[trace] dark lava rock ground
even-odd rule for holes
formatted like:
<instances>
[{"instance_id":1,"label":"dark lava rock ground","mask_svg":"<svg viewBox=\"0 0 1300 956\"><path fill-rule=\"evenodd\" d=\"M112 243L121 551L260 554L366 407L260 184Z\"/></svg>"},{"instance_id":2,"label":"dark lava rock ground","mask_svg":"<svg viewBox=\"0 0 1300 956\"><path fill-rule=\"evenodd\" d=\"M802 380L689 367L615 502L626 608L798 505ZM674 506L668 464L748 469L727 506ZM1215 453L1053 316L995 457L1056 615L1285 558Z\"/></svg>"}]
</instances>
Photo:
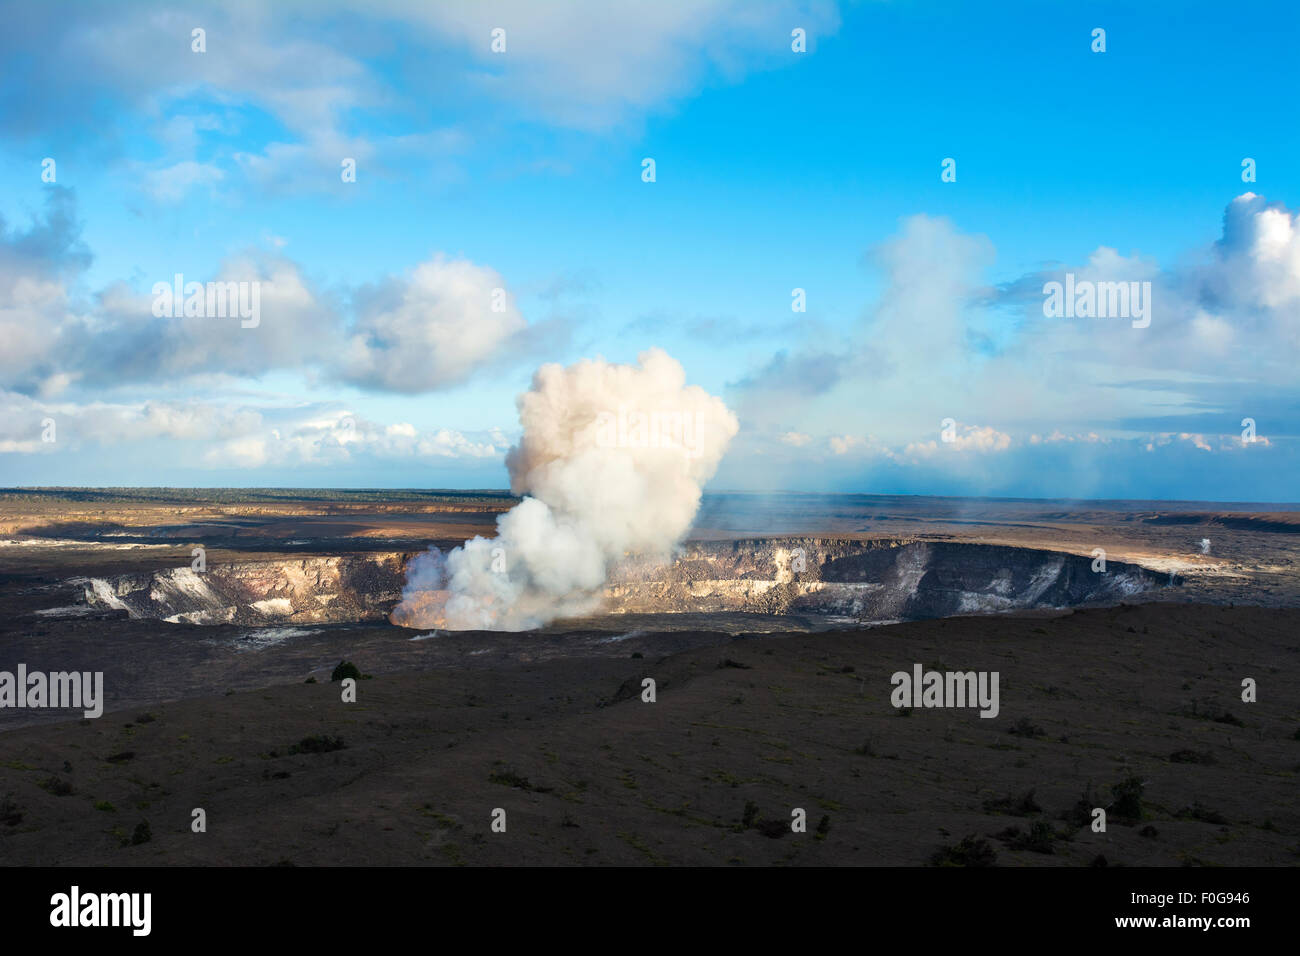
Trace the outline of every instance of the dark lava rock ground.
<instances>
[{"instance_id":1,"label":"dark lava rock ground","mask_svg":"<svg viewBox=\"0 0 1300 956\"><path fill-rule=\"evenodd\" d=\"M120 658L120 673L142 675L130 698L96 721L66 720L0 731L0 859L9 864L813 864L922 865L938 860L1013 866L1296 865L1300 855L1300 610L1150 604L1037 615L954 618L848 632L740 637L705 632L562 635L459 634L412 642L410 632L388 627L334 629L250 650L202 639L203 628L146 636L134 621L80 621ZM942 670L998 670L1000 716L982 720L974 710L916 709L905 715L890 704L890 675L915 663ZM327 671L344 656L361 668L357 703L345 704ZM189 646L191 654L165 658L172 673L150 675L151 641ZM1093 833L1075 814L1080 807L1111 807L1107 833ZM14 653L37 668L41 646L35 635ZM1240 684L1248 676L1258 684L1258 703L1242 703ZM657 681L657 702L643 703L638 691L645 676ZM808 833L789 831L792 809L806 810ZM206 810L207 833L191 832L191 813ZM149 700L164 686L192 699ZM495 809L506 811L506 833L490 829ZM143 821L151 839L131 842Z\"/></svg>"}]
</instances>

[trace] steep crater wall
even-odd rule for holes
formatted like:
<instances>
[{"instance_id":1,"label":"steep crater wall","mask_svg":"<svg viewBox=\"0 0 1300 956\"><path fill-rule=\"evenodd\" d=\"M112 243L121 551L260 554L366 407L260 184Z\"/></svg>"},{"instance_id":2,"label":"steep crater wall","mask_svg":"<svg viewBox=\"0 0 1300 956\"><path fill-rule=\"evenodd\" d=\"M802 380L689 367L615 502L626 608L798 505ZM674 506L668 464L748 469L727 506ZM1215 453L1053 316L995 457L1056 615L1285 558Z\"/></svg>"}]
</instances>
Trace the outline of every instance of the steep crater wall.
<instances>
[{"instance_id":1,"label":"steep crater wall","mask_svg":"<svg viewBox=\"0 0 1300 956\"><path fill-rule=\"evenodd\" d=\"M837 539L785 538L689 545L668 569L634 561L617 569L608 586L608 607L626 612L677 611L714 612L821 613L868 621L907 620L1025 608L1064 607L1093 602L1116 601L1179 582L1168 575L1127 563L1108 561L1105 572L1093 572L1091 558L1058 552L982 544L901 540L849 541Z\"/></svg>"},{"instance_id":2,"label":"steep crater wall","mask_svg":"<svg viewBox=\"0 0 1300 956\"><path fill-rule=\"evenodd\" d=\"M954 542L782 538L688 544L669 562L630 558L613 570L606 587L605 614L809 614L842 617L866 622L917 619L1024 608L1063 607L1092 602L1111 602L1177 583L1175 578L1131 564L1109 561L1105 573L1093 572L1090 558L1050 551ZM384 621L400 598L409 552L226 563L199 573L187 567L107 578L80 579L86 604L96 608L125 610L130 616L180 623L257 625Z\"/></svg>"},{"instance_id":3,"label":"steep crater wall","mask_svg":"<svg viewBox=\"0 0 1300 956\"><path fill-rule=\"evenodd\" d=\"M81 579L86 603L95 608L124 610L133 618L158 619L174 623L262 625L266 624L383 621L400 598L405 576L406 553L386 553L235 563L211 566L202 573L186 567L111 577Z\"/></svg>"}]
</instances>

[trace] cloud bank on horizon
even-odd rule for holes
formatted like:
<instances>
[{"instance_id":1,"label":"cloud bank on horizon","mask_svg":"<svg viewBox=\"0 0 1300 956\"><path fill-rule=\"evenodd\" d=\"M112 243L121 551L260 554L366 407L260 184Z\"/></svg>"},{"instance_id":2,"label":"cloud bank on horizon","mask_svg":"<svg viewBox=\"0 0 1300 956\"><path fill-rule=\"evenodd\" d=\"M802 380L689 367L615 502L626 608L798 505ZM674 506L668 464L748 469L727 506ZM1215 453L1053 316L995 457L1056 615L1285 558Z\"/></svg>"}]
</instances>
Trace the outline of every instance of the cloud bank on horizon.
<instances>
[{"instance_id":1,"label":"cloud bank on horizon","mask_svg":"<svg viewBox=\"0 0 1300 956\"><path fill-rule=\"evenodd\" d=\"M1293 501L1300 454L1300 198L1295 125L1275 122L1293 105L1265 76L1291 56L1275 30L1288 8L1265 3L1251 31L1221 29L1213 4L1187 4L1187 23L1173 28L1154 11L1106 11L1107 52L1066 15L998 13L791 0L680 0L651 5L383 2L375 4L12 5L0 56L0 485L140 484L500 487L521 434L512 410L537 366L599 356L616 365L659 346L736 412L740 425L714 487L911 493ZM1031 131L1060 120L1062 103L1130 101L1135 89L1160 102L1159 117L1114 110L1068 149ZM1190 42L1208 30L1219 36L1223 83L1206 89ZM212 313L212 296L256 289L257 317ZM158 308L159 288L199 289L194 307ZM1046 306L1051 288L1069 291L1065 311Z\"/></svg>"}]
</instances>

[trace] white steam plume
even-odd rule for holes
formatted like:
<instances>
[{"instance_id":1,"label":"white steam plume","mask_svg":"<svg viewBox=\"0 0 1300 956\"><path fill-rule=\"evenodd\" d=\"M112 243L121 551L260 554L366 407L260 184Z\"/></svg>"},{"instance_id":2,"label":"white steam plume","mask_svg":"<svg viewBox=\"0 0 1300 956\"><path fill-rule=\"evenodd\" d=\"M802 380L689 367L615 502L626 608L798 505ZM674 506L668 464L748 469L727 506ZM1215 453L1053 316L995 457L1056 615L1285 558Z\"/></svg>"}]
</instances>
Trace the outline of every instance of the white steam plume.
<instances>
[{"instance_id":1,"label":"white steam plume","mask_svg":"<svg viewBox=\"0 0 1300 956\"><path fill-rule=\"evenodd\" d=\"M444 555L434 548L410 561L402 600L391 615L395 624L420 628L526 630L557 618L589 613L598 607L609 567L628 554L666 557L688 531L699 507L702 485L712 477L739 423L722 401L696 386L686 386L682 365L660 349L642 352L635 367L585 359L567 368L552 363L537 370L530 390L518 398L523 437L507 456L512 492L526 497L497 520L497 538L476 537Z\"/></svg>"}]
</instances>

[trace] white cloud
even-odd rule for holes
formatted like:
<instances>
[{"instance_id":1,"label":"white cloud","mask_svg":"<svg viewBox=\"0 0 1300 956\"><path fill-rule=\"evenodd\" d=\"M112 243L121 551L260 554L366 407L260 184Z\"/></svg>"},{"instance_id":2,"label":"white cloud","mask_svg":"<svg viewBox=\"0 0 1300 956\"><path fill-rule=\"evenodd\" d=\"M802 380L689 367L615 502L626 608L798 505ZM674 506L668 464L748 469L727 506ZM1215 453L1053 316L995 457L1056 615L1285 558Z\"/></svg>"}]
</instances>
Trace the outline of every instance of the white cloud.
<instances>
[{"instance_id":1,"label":"white cloud","mask_svg":"<svg viewBox=\"0 0 1300 956\"><path fill-rule=\"evenodd\" d=\"M408 277L394 278L358 293L358 319L344 349L338 373L344 380L366 387L409 393L444 387L462 382L474 371L498 356L514 337L524 331L527 325L505 288L505 282L496 271L464 260L451 260L438 256L418 266Z\"/></svg>"},{"instance_id":2,"label":"white cloud","mask_svg":"<svg viewBox=\"0 0 1300 956\"><path fill-rule=\"evenodd\" d=\"M226 315L173 315L167 304L156 314L154 288L171 290L175 275L146 277L139 288L115 281L86 303L72 293L84 262L75 239L76 227L61 200L52 205L47 220L25 233L7 234L0 222L0 388L53 397L72 387L119 387L142 383L249 380L292 369L312 380L344 382L368 389L413 394L456 386L482 368L550 348L549 323L529 327L500 274L488 266L436 254L403 276L390 276L350 292L336 288L324 291L292 260L280 254L255 250L228 258L215 276L182 274L181 284L236 283L242 305L259 304L255 320L228 308Z\"/></svg>"},{"instance_id":3,"label":"white cloud","mask_svg":"<svg viewBox=\"0 0 1300 956\"><path fill-rule=\"evenodd\" d=\"M479 61L478 87L491 95L516 102L561 124L593 130L616 124L683 97L714 76L734 81L751 68L791 62L790 33L794 27L804 27L814 44L818 36L832 33L840 26L836 4L823 0L769 0L760 4L739 0L657 0L651 3L612 3L607 0L559 0L547 3L516 0L428 3L417 0L381 0L380 6L391 13L455 39ZM507 53L492 54L490 47L492 29L506 30Z\"/></svg>"},{"instance_id":4,"label":"white cloud","mask_svg":"<svg viewBox=\"0 0 1300 956\"><path fill-rule=\"evenodd\" d=\"M0 392L0 453L33 454L97 447L116 450L165 440L184 461L211 468L256 468L274 465L326 466L356 461L419 461L503 458L507 443L501 432L475 435L448 428L421 430L409 423L375 423L349 411L314 406L258 407L202 401L149 401L137 403L106 403L42 402L14 392ZM54 421L54 442L42 441L47 421Z\"/></svg>"},{"instance_id":5,"label":"white cloud","mask_svg":"<svg viewBox=\"0 0 1300 956\"><path fill-rule=\"evenodd\" d=\"M1011 447L1012 441L1010 436L989 426L959 425L950 440L940 443L933 441L908 444L904 450L903 455L913 460L931 458L942 452L986 454L1005 451Z\"/></svg>"},{"instance_id":6,"label":"white cloud","mask_svg":"<svg viewBox=\"0 0 1300 956\"><path fill-rule=\"evenodd\" d=\"M156 199L165 202L174 202L180 200L195 186L213 185L221 181L224 177L222 170L214 165L200 163L192 160L184 160L166 167L149 171L144 176L145 189Z\"/></svg>"}]
</instances>

